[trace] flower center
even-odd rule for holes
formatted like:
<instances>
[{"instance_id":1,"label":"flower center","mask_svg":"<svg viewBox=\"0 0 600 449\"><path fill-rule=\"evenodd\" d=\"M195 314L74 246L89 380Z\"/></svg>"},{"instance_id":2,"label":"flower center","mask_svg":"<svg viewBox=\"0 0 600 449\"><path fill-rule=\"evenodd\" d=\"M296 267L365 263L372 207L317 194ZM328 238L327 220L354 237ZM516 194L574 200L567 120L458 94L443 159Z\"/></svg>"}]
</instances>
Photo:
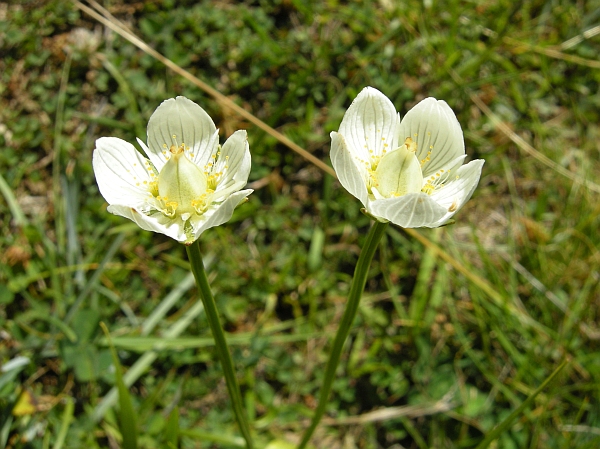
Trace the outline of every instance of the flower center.
<instances>
[{"instance_id":1,"label":"flower center","mask_svg":"<svg viewBox=\"0 0 600 449\"><path fill-rule=\"evenodd\" d=\"M406 140L404 145L393 151L384 155L379 162L376 169L370 173L371 178L370 182L372 189L384 198L397 197L412 193L420 192L423 185L423 180L421 164L416 156L416 144L409 136Z\"/></svg>"},{"instance_id":2,"label":"flower center","mask_svg":"<svg viewBox=\"0 0 600 449\"><path fill-rule=\"evenodd\" d=\"M199 167L188 159L184 152L185 144L179 146L171 145L170 150L171 156L158 175L157 198L161 205L163 214L172 218L179 214L185 220L194 213L201 214L205 212L210 204L214 190L209 188L206 174Z\"/></svg>"}]
</instances>

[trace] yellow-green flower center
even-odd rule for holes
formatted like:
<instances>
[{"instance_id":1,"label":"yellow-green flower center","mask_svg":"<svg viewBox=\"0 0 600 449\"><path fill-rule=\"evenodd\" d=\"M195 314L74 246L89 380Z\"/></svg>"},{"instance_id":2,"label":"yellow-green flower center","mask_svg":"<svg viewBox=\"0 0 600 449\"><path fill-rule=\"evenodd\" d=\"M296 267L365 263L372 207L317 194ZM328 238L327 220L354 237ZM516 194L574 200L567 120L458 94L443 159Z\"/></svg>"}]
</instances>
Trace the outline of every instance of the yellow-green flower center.
<instances>
[{"instance_id":1,"label":"yellow-green flower center","mask_svg":"<svg viewBox=\"0 0 600 449\"><path fill-rule=\"evenodd\" d=\"M161 212L170 217L181 215L185 219L194 213L200 214L204 213L210 204L211 195L215 190L209 189L207 177L203 171L186 156L184 151L185 145L177 147L173 144L170 148L170 157L158 175L158 193L156 197L163 207Z\"/></svg>"},{"instance_id":2,"label":"yellow-green flower center","mask_svg":"<svg viewBox=\"0 0 600 449\"><path fill-rule=\"evenodd\" d=\"M405 143L397 149L384 155L378 163L375 170L370 173L372 189L376 189L379 194L386 198L402 196L411 193L421 192L423 184L423 180L421 164L416 156L416 145L409 137Z\"/></svg>"}]
</instances>

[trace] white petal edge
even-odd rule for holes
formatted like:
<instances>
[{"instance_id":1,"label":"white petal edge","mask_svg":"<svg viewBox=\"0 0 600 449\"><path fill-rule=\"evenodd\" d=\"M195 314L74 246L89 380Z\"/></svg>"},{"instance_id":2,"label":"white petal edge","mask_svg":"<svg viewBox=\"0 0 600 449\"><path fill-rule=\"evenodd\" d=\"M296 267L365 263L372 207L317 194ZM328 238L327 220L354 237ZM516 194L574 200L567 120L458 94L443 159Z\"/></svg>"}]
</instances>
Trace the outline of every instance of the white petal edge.
<instances>
[{"instance_id":1,"label":"white petal edge","mask_svg":"<svg viewBox=\"0 0 600 449\"><path fill-rule=\"evenodd\" d=\"M246 130L238 130L231 135L226 141L223 146L214 168L215 172L223 172L224 176L217 188L217 191L227 188L232 184L242 182L246 183L250 172L251 164L251 160Z\"/></svg>"},{"instance_id":2,"label":"white petal edge","mask_svg":"<svg viewBox=\"0 0 600 449\"><path fill-rule=\"evenodd\" d=\"M364 161L370 161L372 156L380 156L384 150L393 151L397 145L396 139L399 122L399 116L393 104L383 93L372 87L365 87L354 100L344 115L338 132L344 136L349 150L355 156Z\"/></svg>"},{"instance_id":3,"label":"white petal edge","mask_svg":"<svg viewBox=\"0 0 600 449\"><path fill-rule=\"evenodd\" d=\"M152 160L154 157L154 155L150 150L146 144L140 138L136 137L136 140L142 149L154 166L154 167L157 171L161 171L160 170L164 164L165 161L161 160L159 161L161 165L157 166Z\"/></svg>"},{"instance_id":4,"label":"white petal edge","mask_svg":"<svg viewBox=\"0 0 600 449\"><path fill-rule=\"evenodd\" d=\"M358 199L366 208L368 200L368 193L366 183L367 172L365 167L358 166L355 156L349 150L343 135L335 131L330 134L332 140L330 154L333 167L342 186L350 193Z\"/></svg>"},{"instance_id":5,"label":"white petal edge","mask_svg":"<svg viewBox=\"0 0 600 449\"><path fill-rule=\"evenodd\" d=\"M218 134L214 123L208 114L197 104L183 96L180 96L163 101L149 119L147 130L149 157L159 171L167 160L165 155L171 145L177 146L184 144L190 148L191 160L202 168L201 160L207 161L217 144Z\"/></svg>"},{"instance_id":6,"label":"white petal edge","mask_svg":"<svg viewBox=\"0 0 600 449\"><path fill-rule=\"evenodd\" d=\"M245 198L253 192L252 188L236 192L235 192L224 201L218 205L213 209L212 207L196 221L192 220L193 232L194 240L198 239L204 231L210 228L218 226L230 220L235 209Z\"/></svg>"},{"instance_id":7,"label":"white petal edge","mask_svg":"<svg viewBox=\"0 0 600 449\"><path fill-rule=\"evenodd\" d=\"M159 212L151 216L145 214L138 211L134 208L122 205L110 205L107 210L109 212L129 219L136 223L139 227L145 230L163 234L176 240L183 243L186 239L182 220L174 220L165 216Z\"/></svg>"},{"instance_id":8,"label":"white petal edge","mask_svg":"<svg viewBox=\"0 0 600 449\"><path fill-rule=\"evenodd\" d=\"M424 179L429 177L458 157L465 154L464 138L461 127L454 113L445 101L430 97L423 100L409 110L402 120L398 129L398 140L401 145L410 136L417 144L417 156L420 161L424 160L431 150L430 160L422 165Z\"/></svg>"},{"instance_id":9,"label":"white petal edge","mask_svg":"<svg viewBox=\"0 0 600 449\"><path fill-rule=\"evenodd\" d=\"M145 201L150 194L147 186L151 179L149 168L149 161L138 152L133 145L121 139L114 137L104 137L97 140L92 160L95 175L100 192L106 201L110 204L119 204L136 206Z\"/></svg>"},{"instance_id":10,"label":"white petal edge","mask_svg":"<svg viewBox=\"0 0 600 449\"><path fill-rule=\"evenodd\" d=\"M434 227L433 224L437 222L446 214L447 210L435 202L429 195L422 193L411 193L400 197L370 201L367 210L371 214L376 217L385 219L401 227L407 228L426 227Z\"/></svg>"},{"instance_id":11,"label":"white petal edge","mask_svg":"<svg viewBox=\"0 0 600 449\"><path fill-rule=\"evenodd\" d=\"M432 198L439 204L448 211L433 227L442 225L456 213L471 197L478 184L481 174L484 160L478 159L460 167L456 172L457 179L452 180L441 189L432 194Z\"/></svg>"}]
</instances>

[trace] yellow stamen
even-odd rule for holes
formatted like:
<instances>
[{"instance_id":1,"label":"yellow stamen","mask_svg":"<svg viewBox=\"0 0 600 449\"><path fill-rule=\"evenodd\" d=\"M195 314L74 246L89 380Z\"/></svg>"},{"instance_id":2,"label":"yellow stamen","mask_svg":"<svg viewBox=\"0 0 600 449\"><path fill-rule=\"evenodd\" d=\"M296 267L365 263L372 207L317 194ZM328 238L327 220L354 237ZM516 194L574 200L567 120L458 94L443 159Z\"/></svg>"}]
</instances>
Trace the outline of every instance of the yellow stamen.
<instances>
[{"instance_id":1,"label":"yellow stamen","mask_svg":"<svg viewBox=\"0 0 600 449\"><path fill-rule=\"evenodd\" d=\"M457 209L457 199L454 199L453 203L451 205L448 209L449 212L455 212Z\"/></svg>"},{"instance_id":2,"label":"yellow stamen","mask_svg":"<svg viewBox=\"0 0 600 449\"><path fill-rule=\"evenodd\" d=\"M416 153L417 149L417 144L411 137L407 137L404 144L409 151L414 152Z\"/></svg>"}]
</instances>

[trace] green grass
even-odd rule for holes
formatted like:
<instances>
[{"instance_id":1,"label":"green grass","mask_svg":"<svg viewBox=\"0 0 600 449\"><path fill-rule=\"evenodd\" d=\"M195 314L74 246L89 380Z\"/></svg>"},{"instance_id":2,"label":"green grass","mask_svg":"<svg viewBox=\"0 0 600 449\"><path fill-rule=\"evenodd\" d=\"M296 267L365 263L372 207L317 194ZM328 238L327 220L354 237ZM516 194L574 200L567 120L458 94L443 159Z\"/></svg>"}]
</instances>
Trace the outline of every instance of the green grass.
<instances>
[{"instance_id":1,"label":"green grass","mask_svg":"<svg viewBox=\"0 0 600 449\"><path fill-rule=\"evenodd\" d=\"M329 132L338 128L345 109L364 86L372 85L388 95L402 114L424 96L447 100L463 127L469 159L485 158L482 178L472 200L456 215L456 224L437 230L409 232L390 226L373 261L365 293L340 366L325 420L312 439L315 448L476 448L497 428L502 431L490 448L594 448L600 446L600 212L598 191L600 126L600 36L572 40L598 24L599 1L446 2L158 1L126 2L115 0L103 4L148 44L328 164ZM223 108L201 89L112 32L68 1L0 3L0 314L0 364L24 355L29 363L14 363L0 373L0 448L120 447L121 440L115 373L108 342L98 324L104 321L116 346L137 419L137 447L243 448L205 317L192 283L183 245L107 213L92 173L91 154L97 137L144 138L147 119L163 99L184 94L207 110L225 137L241 127L248 130L253 163L250 181L257 189L228 224L207 231L200 241L259 449L275 438L297 443L314 409L329 347L347 297L352 273L370 223L355 200L332 178L241 117ZM531 396L565 359L571 361L535 398Z\"/></svg>"}]
</instances>

